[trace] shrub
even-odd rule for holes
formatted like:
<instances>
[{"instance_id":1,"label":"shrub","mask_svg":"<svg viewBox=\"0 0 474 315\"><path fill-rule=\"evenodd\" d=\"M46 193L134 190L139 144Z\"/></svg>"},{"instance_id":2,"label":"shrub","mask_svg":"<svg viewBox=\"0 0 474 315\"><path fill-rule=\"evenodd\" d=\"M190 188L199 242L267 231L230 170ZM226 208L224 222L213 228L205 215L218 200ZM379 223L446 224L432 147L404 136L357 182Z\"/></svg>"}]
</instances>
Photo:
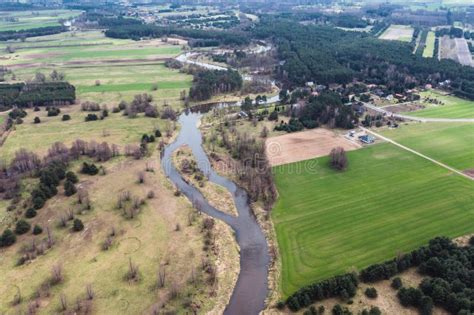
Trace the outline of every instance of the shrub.
<instances>
[{"instance_id":1,"label":"shrub","mask_svg":"<svg viewBox=\"0 0 474 315\"><path fill-rule=\"evenodd\" d=\"M92 175L92 176L98 174L98 168L93 164L91 164L84 162L82 167L81 169L81 173L85 174Z\"/></svg>"},{"instance_id":2,"label":"shrub","mask_svg":"<svg viewBox=\"0 0 474 315\"><path fill-rule=\"evenodd\" d=\"M99 119L97 115L95 114L89 114L85 117L85 121L87 122L91 121L95 121Z\"/></svg>"},{"instance_id":3,"label":"shrub","mask_svg":"<svg viewBox=\"0 0 474 315\"><path fill-rule=\"evenodd\" d=\"M373 299L377 298L377 291L374 287L370 287L365 290L365 295L369 298Z\"/></svg>"},{"instance_id":4,"label":"shrub","mask_svg":"<svg viewBox=\"0 0 474 315\"><path fill-rule=\"evenodd\" d=\"M335 304L332 310L332 314L335 315L348 315L352 314L347 308L340 305L341 304Z\"/></svg>"},{"instance_id":5,"label":"shrub","mask_svg":"<svg viewBox=\"0 0 474 315\"><path fill-rule=\"evenodd\" d=\"M75 187L74 183L68 180L66 180L64 184L65 195L67 196L71 196L75 194L77 191L76 187Z\"/></svg>"},{"instance_id":6,"label":"shrub","mask_svg":"<svg viewBox=\"0 0 474 315\"><path fill-rule=\"evenodd\" d=\"M6 229L2 234L0 237L0 247L7 247L13 245L16 241L16 236L10 229Z\"/></svg>"},{"instance_id":7,"label":"shrub","mask_svg":"<svg viewBox=\"0 0 474 315\"><path fill-rule=\"evenodd\" d=\"M121 101L118 106L119 110L124 110L126 109L128 105L127 102L123 101Z\"/></svg>"},{"instance_id":8,"label":"shrub","mask_svg":"<svg viewBox=\"0 0 474 315\"><path fill-rule=\"evenodd\" d=\"M42 230L41 226L37 225L35 225L33 229L33 233L34 235L38 235L42 233L43 229Z\"/></svg>"},{"instance_id":9,"label":"shrub","mask_svg":"<svg viewBox=\"0 0 474 315\"><path fill-rule=\"evenodd\" d=\"M277 121L278 119L278 113L277 111L273 111L273 113L272 111L268 117L268 120L271 121Z\"/></svg>"},{"instance_id":10,"label":"shrub","mask_svg":"<svg viewBox=\"0 0 474 315\"><path fill-rule=\"evenodd\" d=\"M155 132L155 137L159 138L160 137L162 136L161 131L158 129L156 129Z\"/></svg>"},{"instance_id":11,"label":"shrub","mask_svg":"<svg viewBox=\"0 0 474 315\"><path fill-rule=\"evenodd\" d=\"M38 124L42 122L41 121L39 117L35 117L34 120L34 124Z\"/></svg>"},{"instance_id":12,"label":"shrub","mask_svg":"<svg viewBox=\"0 0 474 315\"><path fill-rule=\"evenodd\" d=\"M23 220L19 220L16 224L15 228L15 232L17 235L21 235L26 233L30 230L31 226L30 225L27 221Z\"/></svg>"},{"instance_id":13,"label":"shrub","mask_svg":"<svg viewBox=\"0 0 474 315\"><path fill-rule=\"evenodd\" d=\"M33 218L37 215L37 211L33 208L29 208L25 213L25 217L28 218Z\"/></svg>"},{"instance_id":14,"label":"shrub","mask_svg":"<svg viewBox=\"0 0 474 315\"><path fill-rule=\"evenodd\" d=\"M65 113L62 117L62 121L69 121L71 119L70 115L66 114Z\"/></svg>"},{"instance_id":15,"label":"shrub","mask_svg":"<svg viewBox=\"0 0 474 315\"><path fill-rule=\"evenodd\" d=\"M73 231L76 232L82 231L84 228L83 222L79 219L74 219L73 226Z\"/></svg>"},{"instance_id":16,"label":"shrub","mask_svg":"<svg viewBox=\"0 0 474 315\"><path fill-rule=\"evenodd\" d=\"M469 242L470 245L473 246L474 246L474 236L471 236Z\"/></svg>"},{"instance_id":17,"label":"shrub","mask_svg":"<svg viewBox=\"0 0 474 315\"><path fill-rule=\"evenodd\" d=\"M78 183L78 179L77 175L73 172L72 171L68 171L66 174L66 180L67 180L75 184Z\"/></svg>"},{"instance_id":18,"label":"shrub","mask_svg":"<svg viewBox=\"0 0 474 315\"><path fill-rule=\"evenodd\" d=\"M367 313L370 315L380 315L382 314L381 310L377 307L376 306L372 306L369 312Z\"/></svg>"},{"instance_id":19,"label":"shrub","mask_svg":"<svg viewBox=\"0 0 474 315\"><path fill-rule=\"evenodd\" d=\"M61 112L59 108L55 107L47 107L47 116L49 117L58 116L60 112Z\"/></svg>"},{"instance_id":20,"label":"shrub","mask_svg":"<svg viewBox=\"0 0 474 315\"><path fill-rule=\"evenodd\" d=\"M399 299L401 304L406 307L412 306L417 307L421 304L421 302L423 295L422 291L416 288L409 287L411 288L402 288L399 290L397 295Z\"/></svg>"},{"instance_id":21,"label":"shrub","mask_svg":"<svg viewBox=\"0 0 474 315\"><path fill-rule=\"evenodd\" d=\"M400 277L397 277L393 278L393 279L391 283L391 287L397 290L401 288L403 284L402 285L402 281Z\"/></svg>"}]
</instances>

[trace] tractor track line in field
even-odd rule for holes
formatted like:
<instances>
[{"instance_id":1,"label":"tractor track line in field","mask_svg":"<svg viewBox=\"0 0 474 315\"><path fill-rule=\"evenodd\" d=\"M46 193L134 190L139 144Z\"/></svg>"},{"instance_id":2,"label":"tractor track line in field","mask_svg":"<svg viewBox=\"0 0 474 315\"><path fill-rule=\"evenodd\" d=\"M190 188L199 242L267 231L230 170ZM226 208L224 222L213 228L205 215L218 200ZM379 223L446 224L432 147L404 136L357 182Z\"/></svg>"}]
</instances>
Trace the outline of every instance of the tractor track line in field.
<instances>
[{"instance_id":1,"label":"tractor track line in field","mask_svg":"<svg viewBox=\"0 0 474 315\"><path fill-rule=\"evenodd\" d=\"M419 152L405 146L391 139L381 135L375 132L363 127L360 127L360 129L377 137L381 139L399 147L405 150L417 155L450 171L457 174L462 176L470 180L474 180L474 178L473 178L466 174L462 172L443 163L433 159Z\"/></svg>"}]
</instances>

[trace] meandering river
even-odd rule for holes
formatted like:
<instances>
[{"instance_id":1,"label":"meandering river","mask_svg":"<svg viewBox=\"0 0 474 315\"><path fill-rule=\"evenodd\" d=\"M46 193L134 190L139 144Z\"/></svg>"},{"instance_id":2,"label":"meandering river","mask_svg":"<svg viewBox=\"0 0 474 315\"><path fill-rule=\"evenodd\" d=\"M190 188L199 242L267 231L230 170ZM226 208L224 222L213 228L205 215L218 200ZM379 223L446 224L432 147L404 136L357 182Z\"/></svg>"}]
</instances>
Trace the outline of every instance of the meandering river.
<instances>
[{"instance_id":1,"label":"meandering river","mask_svg":"<svg viewBox=\"0 0 474 315\"><path fill-rule=\"evenodd\" d=\"M228 305L225 310L224 314L257 314L264 308L268 290L268 270L270 259L267 242L264 234L249 206L249 199L246 191L227 178L219 175L215 172L202 146L202 136L198 127L202 114L190 112L183 112L178 119L181 126L180 132L175 141L164 149L161 162L164 172L183 194L195 205L199 205L199 210L227 224L234 230L237 242L240 248L240 271L237 282ZM231 193L238 212L237 218L225 213L211 206L198 189L184 181L172 162L172 153L182 145L188 145L191 149L199 167L208 177L210 181L224 187Z\"/></svg>"}]
</instances>

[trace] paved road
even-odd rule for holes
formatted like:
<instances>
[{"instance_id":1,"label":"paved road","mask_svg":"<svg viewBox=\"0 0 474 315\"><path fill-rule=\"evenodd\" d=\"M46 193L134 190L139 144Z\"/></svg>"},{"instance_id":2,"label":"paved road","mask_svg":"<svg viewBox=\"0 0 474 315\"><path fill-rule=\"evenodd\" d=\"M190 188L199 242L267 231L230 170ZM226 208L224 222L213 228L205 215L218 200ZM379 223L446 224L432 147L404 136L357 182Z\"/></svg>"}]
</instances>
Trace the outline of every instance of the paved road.
<instances>
[{"instance_id":1,"label":"paved road","mask_svg":"<svg viewBox=\"0 0 474 315\"><path fill-rule=\"evenodd\" d=\"M423 122L474 122L474 118L457 118L453 119L449 118L430 118L416 117L399 114L394 113L386 110L383 108L367 103L363 103L365 107L378 112L386 115L392 117L408 120ZM394 104L394 106L396 105L400 105L398 104ZM388 106L383 106L386 107Z\"/></svg>"},{"instance_id":2,"label":"paved road","mask_svg":"<svg viewBox=\"0 0 474 315\"><path fill-rule=\"evenodd\" d=\"M443 163L433 159L419 152L405 146L389 138L383 136L375 132L363 127L360 127L360 129L364 130L364 131L373 135L383 140L393 144L405 150L415 154L440 166L452 172L471 180L474 180L474 178L471 177L466 174Z\"/></svg>"}]
</instances>

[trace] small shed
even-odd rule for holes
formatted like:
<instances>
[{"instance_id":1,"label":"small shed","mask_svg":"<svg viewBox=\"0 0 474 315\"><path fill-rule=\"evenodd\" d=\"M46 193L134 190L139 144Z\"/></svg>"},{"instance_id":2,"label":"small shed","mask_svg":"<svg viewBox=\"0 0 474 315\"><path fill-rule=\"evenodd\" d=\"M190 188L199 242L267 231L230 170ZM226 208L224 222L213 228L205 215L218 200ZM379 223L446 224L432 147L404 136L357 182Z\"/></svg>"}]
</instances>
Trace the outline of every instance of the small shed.
<instances>
[{"instance_id":1,"label":"small shed","mask_svg":"<svg viewBox=\"0 0 474 315\"><path fill-rule=\"evenodd\" d=\"M371 144L375 142L375 138L373 136L369 135L361 135L363 136L359 136L359 140L364 143L369 144Z\"/></svg>"}]
</instances>

